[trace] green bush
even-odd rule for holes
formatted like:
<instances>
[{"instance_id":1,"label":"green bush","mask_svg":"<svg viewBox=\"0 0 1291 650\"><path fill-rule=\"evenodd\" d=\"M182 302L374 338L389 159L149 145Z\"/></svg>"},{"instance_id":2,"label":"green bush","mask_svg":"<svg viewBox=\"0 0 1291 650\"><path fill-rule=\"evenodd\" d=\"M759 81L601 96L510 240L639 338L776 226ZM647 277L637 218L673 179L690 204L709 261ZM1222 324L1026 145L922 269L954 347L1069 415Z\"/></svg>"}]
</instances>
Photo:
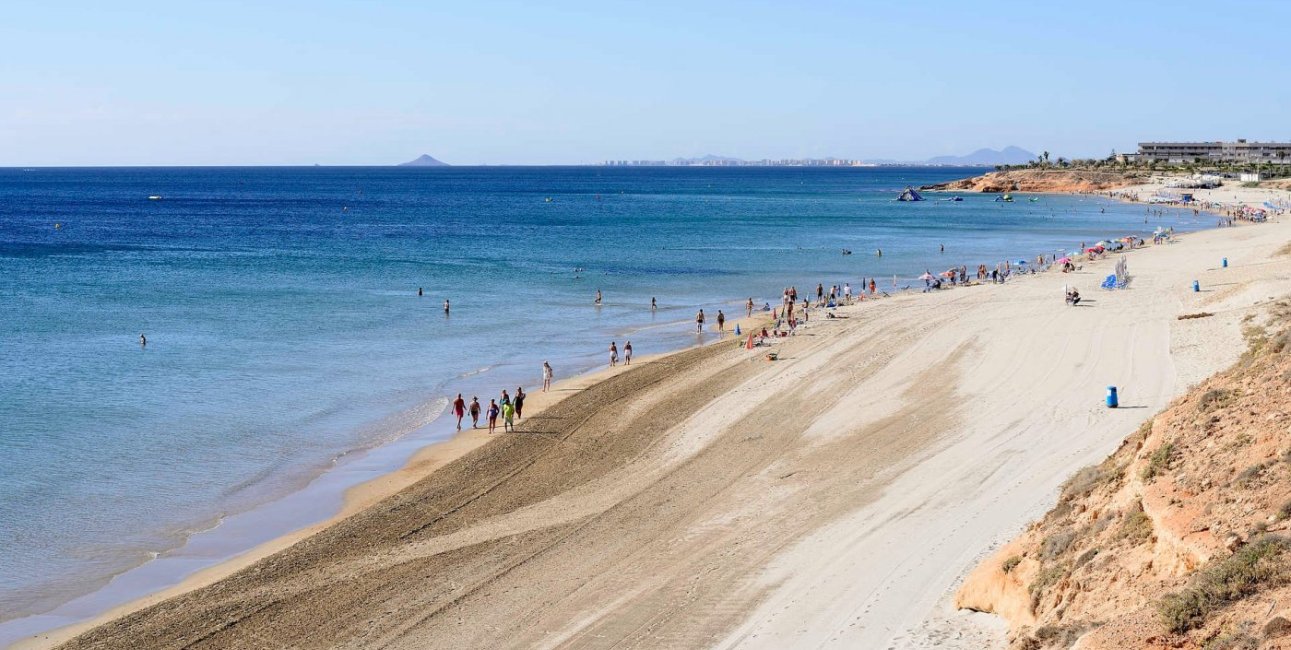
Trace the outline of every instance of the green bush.
<instances>
[{"instance_id":1,"label":"green bush","mask_svg":"<svg viewBox=\"0 0 1291 650\"><path fill-rule=\"evenodd\" d=\"M1210 613L1228 604L1242 599L1264 588L1286 584L1289 570L1281 557L1291 545L1285 538L1267 535L1239 550L1230 557L1213 562L1195 575L1190 586L1182 591L1166 595L1158 604L1157 609L1163 623L1171 632L1182 633L1202 625Z\"/></svg>"},{"instance_id":2,"label":"green bush","mask_svg":"<svg viewBox=\"0 0 1291 650\"><path fill-rule=\"evenodd\" d=\"M1144 467L1141 475L1143 480L1150 481L1157 476L1163 473L1167 469L1168 465L1174 454L1175 449L1174 444L1171 442L1163 444L1159 447L1150 455L1148 465Z\"/></svg>"},{"instance_id":3,"label":"green bush","mask_svg":"<svg viewBox=\"0 0 1291 650\"><path fill-rule=\"evenodd\" d=\"M1009 573L1020 564L1022 557L1014 555L1008 558L1001 563L1001 568L1004 573Z\"/></svg>"}]
</instances>

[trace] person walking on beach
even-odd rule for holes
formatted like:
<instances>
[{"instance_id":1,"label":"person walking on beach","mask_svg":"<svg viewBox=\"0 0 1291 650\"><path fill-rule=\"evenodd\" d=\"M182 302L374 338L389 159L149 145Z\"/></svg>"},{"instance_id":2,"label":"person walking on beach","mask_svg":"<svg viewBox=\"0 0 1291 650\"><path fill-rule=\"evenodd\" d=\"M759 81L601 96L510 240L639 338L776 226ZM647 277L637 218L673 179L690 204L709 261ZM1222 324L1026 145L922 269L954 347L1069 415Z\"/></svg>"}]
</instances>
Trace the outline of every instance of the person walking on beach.
<instances>
[{"instance_id":1,"label":"person walking on beach","mask_svg":"<svg viewBox=\"0 0 1291 650\"><path fill-rule=\"evenodd\" d=\"M481 412L481 407L477 396L473 396L469 409L470 416L472 417L472 428L474 429L478 428L478 423Z\"/></svg>"},{"instance_id":2,"label":"person walking on beach","mask_svg":"<svg viewBox=\"0 0 1291 650\"><path fill-rule=\"evenodd\" d=\"M754 308L754 300L750 296L746 304L746 311L747 317L751 318L752 312Z\"/></svg>"},{"instance_id":3,"label":"person walking on beach","mask_svg":"<svg viewBox=\"0 0 1291 650\"><path fill-rule=\"evenodd\" d=\"M500 403L504 405L511 403L511 399L507 392L504 388L501 394Z\"/></svg>"},{"instance_id":4,"label":"person walking on beach","mask_svg":"<svg viewBox=\"0 0 1291 650\"><path fill-rule=\"evenodd\" d=\"M511 403L515 408L515 419L520 420L520 412L524 411L524 386L515 386L515 399L511 399Z\"/></svg>"},{"instance_id":5,"label":"person walking on beach","mask_svg":"<svg viewBox=\"0 0 1291 650\"><path fill-rule=\"evenodd\" d=\"M466 405L462 395L459 393L453 403L453 411L456 417L457 423L457 430L460 431L462 427L462 421L466 412Z\"/></svg>"},{"instance_id":6,"label":"person walking on beach","mask_svg":"<svg viewBox=\"0 0 1291 650\"><path fill-rule=\"evenodd\" d=\"M702 308L698 312L696 316L697 332L702 332L705 318Z\"/></svg>"},{"instance_id":7,"label":"person walking on beach","mask_svg":"<svg viewBox=\"0 0 1291 650\"><path fill-rule=\"evenodd\" d=\"M630 340L625 342L624 351L625 365L630 365L632 357L632 346Z\"/></svg>"},{"instance_id":8,"label":"person walking on beach","mask_svg":"<svg viewBox=\"0 0 1291 650\"><path fill-rule=\"evenodd\" d=\"M490 406L488 407L487 414L488 430L490 435L494 434L498 417L500 410L495 400L490 400Z\"/></svg>"},{"instance_id":9,"label":"person walking on beach","mask_svg":"<svg viewBox=\"0 0 1291 650\"><path fill-rule=\"evenodd\" d=\"M719 309L716 317L717 323L719 330L719 337L724 334L724 329L725 317L723 311Z\"/></svg>"},{"instance_id":10,"label":"person walking on beach","mask_svg":"<svg viewBox=\"0 0 1291 650\"><path fill-rule=\"evenodd\" d=\"M553 376L553 370L548 361L544 361L543 364L542 374L543 386L543 392L549 392L551 383Z\"/></svg>"},{"instance_id":11,"label":"person walking on beach","mask_svg":"<svg viewBox=\"0 0 1291 650\"><path fill-rule=\"evenodd\" d=\"M615 342L612 341L609 347L610 367L614 367L617 365L618 357L618 350Z\"/></svg>"},{"instance_id":12,"label":"person walking on beach","mask_svg":"<svg viewBox=\"0 0 1291 650\"><path fill-rule=\"evenodd\" d=\"M871 295L876 294L876 285L875 280L871 277L869 285L869 291ZM895 287L895 282L894 285Z\"/></svg>"},{"instance_id":13,"label":"person walking on beach","mask_svg":"<svg viewBox=\"0 0 1291 650\"><path fill-rule=\"evenodd\" d=\"M513 403L507 402L502 405L501 410L503 420L504 432L514 432L514 421L515 409Z\"/></svg>"},{"instance_id":14,"label":"person walking on beach","mask_svg":"<svg viewBox=\"0 0 1291 650\"><path fill-rule=\"evenodd\" d=\"M850 283L845 283L843 292L844 294L844 303L850 305L852 296L852 289Z\"/></svg>"},{"instance_id":15,"label":"person walking on beach","mask_svg":"<svg viewBox=\"0 0 1291 650\"><path fill-rule=\"evenodd\" d=\"M816 288L817 296L817 302L818 306L824 306L824 293L823 284L818 283L817 290Z\"/></svg>"}]
</instances>

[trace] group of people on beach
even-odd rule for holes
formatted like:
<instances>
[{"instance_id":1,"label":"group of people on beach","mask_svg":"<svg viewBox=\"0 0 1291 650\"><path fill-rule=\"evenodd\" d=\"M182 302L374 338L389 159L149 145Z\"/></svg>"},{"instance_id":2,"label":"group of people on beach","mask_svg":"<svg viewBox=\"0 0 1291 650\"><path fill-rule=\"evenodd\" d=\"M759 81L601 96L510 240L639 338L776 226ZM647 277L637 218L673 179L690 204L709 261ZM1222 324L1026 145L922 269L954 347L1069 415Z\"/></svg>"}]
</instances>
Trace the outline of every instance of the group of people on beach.
<instances>
[{"instance_id":1,"label":"group of people on beach","mask_svg":"<svg viewBox=\"0 0 1291 650\"><path fill-rule=\"evenodd\" d=\"M470 428L475 429L480 428L480 418L484 416L489 434L495 433L499 416L502 420L504 432L515 432L515 420L521 419L527 395L522 387L517 387L514 396L509 394L507 390L503 389L499 398L490 399L488 407L483 408L478 396L473 396L469 404L465 400L462 394L458 393L452 404L452 411L456 419L456 428L460 432L465 417L469 414L472 423ZM542 368L542 392L549 392L554 372L549 362L544 361Z\"/></svg>"},{"instance_id":2,"label":"group of people on beach","mask_svg":"<svg viewBox=\"0 0 1291 650\"><path fill-rule=\"evenodd\" d=\"M458 394L452 405L453 412L456 418L457 430L461 430L464 417L469 413L472 421L472 429L479 428L482 411L486 421L489 434L494 434L499 416L503 419L504 432L514 432L514 420L521 418L526 395L521 387L517 387L515 395L511 397L506 390L502 390L500 398L491 399L487 409L482 409L478 396L473 396L469 406L465 401L462 394ZM544 378L544 391L549 384L549 380ZM549 366L544 362L545 373Z\"/></svg>"}]
</instances>

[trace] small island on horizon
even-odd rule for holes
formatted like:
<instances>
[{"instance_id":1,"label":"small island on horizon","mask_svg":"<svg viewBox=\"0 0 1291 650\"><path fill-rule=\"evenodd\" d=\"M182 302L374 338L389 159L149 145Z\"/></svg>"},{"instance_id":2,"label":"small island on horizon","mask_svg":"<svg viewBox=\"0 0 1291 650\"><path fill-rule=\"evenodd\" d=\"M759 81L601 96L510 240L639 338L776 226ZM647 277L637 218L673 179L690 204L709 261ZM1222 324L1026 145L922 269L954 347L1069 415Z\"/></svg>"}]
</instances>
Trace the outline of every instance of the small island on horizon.
<instances>
[{"instance_id":1,"label":"small island on horizon","mask_svg":"<svg viewBox=\"0 0 1291 650\"><path fill-rule=\"evenodd\" d=\"M450 165L435 158L427 154L424 154L413 160L398 164L399 167L446 167Z\"/></svg>"}]
</instances>

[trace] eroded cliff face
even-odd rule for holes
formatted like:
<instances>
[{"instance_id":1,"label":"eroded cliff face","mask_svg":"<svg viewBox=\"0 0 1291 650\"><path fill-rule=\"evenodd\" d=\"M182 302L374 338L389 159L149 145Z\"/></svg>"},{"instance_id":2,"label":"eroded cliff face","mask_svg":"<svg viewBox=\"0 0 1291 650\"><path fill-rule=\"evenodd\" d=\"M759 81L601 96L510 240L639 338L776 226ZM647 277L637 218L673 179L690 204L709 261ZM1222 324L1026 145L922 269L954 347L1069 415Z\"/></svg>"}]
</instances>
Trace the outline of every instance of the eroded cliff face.
<instances>
[{"instance_id":1,"label":"eroded cliff face","mask_svg":"<svg viewBox=\"0 0 1291 650\"><path fill-rule=\"evenodd\" d=\"M1291 301L1275 304L1264 327L1248 326L1251 349L1235 367L1211 378L1147 422L1102 464L1082 470L1066 482L1056 508L972 572L956 597L959 607L1000 614L1009 621L1014 649L1060 648L1291 648L1291 440L1291 329L1284 324L1291 315Z\"/></svg>"},{"instance_id":2,"label":"eroded cliff face","mask_svg":"<svg viewBox=\"0 0 1291 650\"><path fill-rule=\"evenodd\" d=\"M1030 192L1049 193L1093 192L1119 188L1142 182L1143 178L1139 172L1099 171L1047 169L1043 170L1016 170L988 173L981 176L935 185L923 186L923 190L997 193L1006 192Z\"/></svg>"}]
</instances>

